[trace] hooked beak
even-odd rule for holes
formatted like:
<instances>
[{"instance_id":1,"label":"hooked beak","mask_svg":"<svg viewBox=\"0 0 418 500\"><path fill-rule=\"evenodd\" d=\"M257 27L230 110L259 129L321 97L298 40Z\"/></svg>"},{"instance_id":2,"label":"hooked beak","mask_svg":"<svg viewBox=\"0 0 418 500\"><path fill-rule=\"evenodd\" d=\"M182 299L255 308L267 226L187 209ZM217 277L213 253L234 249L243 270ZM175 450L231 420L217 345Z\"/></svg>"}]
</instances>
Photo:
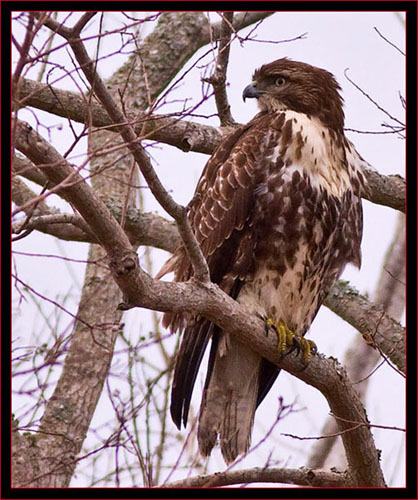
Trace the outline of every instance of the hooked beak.
<instances>
[{"instance_id":1,"label":"hooked beak","mask_svg":"<svg viewBox=\"0 0 418 500\"><path fill-rule=\"evenodd\" d=\"M258 99L263 92L258 91L255 86L255 82L253 82L245 88L242 96L245 103L246 98L256 98Z\"/></svg>"}]
</instances>

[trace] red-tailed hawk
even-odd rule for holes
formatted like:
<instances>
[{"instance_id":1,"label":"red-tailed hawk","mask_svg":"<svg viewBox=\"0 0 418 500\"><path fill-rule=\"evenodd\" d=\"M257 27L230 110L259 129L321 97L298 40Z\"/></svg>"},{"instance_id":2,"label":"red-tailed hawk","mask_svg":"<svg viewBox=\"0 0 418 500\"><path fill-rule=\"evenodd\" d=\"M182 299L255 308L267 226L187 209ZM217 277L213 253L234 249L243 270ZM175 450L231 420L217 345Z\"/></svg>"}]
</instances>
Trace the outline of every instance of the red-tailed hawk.
<instances>
[{"instance_id":1,"label":"red-tailed hawk","mask_svg":"<svg viewBox=\"0 0 418 500\"><path fill-rule=\"evenodd\" d=\"M208 263L212 280L247 310L283 327L286 334L292 332L305 351L311 347L303 338L329 290L349 261L360 267L362 226L361 191L365 182L360 168L363 162L343 133L344 117L338 83L328 71L283 58L255 70L252 84L245 88L243 98L257 98L261 111L247 124L239 128L222 141L206 165L190 204L189 221ZM227 464L248 451L256 408L270 389L279 372L278 368L203 317L186 314L165 314L163 323L173 331L184 330L176 361L171 403L171 415L178 428L186 424L193 387L206 346L211 338L209 363L199 417L198 439L200 452L207 457L219 438L222 453ZM188 281L193 273L184 248L180 247L159 272L159 277L174 270L176 281Z\"/></svg>"}]
</instances>

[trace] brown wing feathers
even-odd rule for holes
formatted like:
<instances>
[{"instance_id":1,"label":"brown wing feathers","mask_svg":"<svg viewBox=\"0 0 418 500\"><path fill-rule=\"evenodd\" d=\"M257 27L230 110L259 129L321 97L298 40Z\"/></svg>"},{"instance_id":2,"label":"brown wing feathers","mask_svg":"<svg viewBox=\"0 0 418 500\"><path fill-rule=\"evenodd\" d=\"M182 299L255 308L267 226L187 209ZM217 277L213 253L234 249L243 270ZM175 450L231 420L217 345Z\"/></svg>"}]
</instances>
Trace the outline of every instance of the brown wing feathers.
<instances>
[{"instance_id":1,"label":"brown wing feathers","mask_svg":"<svg viewBox=\"0 0 418 500\"><path fill-rule=\"evenodd\" d=\"M225 291L236 298L240 287L239 277L244 277L251 267L254 243L252 236L242 231L245 223L251 214L255 170L257 166L253 154L248 158L242 152L234 156L231 152L236 144L245 140L247 132L251 129L256 118L252 122L234 132L220 145L207 164L196 189L196 193L189 205L189 219L197 239L208 262L212 281L220 285ZM176 360L171 401L171 413L174 423L180 428L182 422L186 425L193 388L201 361L209 340L212 336L213 342L206 381L206 386L210 379L217 339L217 327L204 318L188 318L188 325L184 330L180 348ZM175 281L184 281L190 278L192 273L188 259L181 246L159 274L159 278L165 273L175 270ZM163 325L174 330L184 325L184 316L169 314L164 315ZM242 169L237 173L236 165L242 167L244 161L248 163L247 170Z\"/></svg>"}]
</instances>

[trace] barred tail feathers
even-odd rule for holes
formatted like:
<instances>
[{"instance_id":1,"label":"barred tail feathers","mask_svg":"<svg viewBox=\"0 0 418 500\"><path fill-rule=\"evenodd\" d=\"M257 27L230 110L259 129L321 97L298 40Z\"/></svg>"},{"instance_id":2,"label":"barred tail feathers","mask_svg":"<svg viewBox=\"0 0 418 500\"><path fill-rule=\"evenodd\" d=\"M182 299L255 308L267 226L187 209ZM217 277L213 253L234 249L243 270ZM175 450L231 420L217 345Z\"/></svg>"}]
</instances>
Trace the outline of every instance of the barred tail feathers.
<instances>
[{"instance_id":1,"label":"barred tail feathers","mask_svg":"<svg viewBox=\"0 0 418 500\"><path fill-rule=\"evenodd\" d=\"M202 401L198 432L199 450L204 457L209 455L219 436L222 455L228 464L234 461L237 456L247 453L251 440L251 436L257 402L261 357L257 354L227 334L221 333L215 356L213 369L207 382Z\"/></svg>"}]
</instances>

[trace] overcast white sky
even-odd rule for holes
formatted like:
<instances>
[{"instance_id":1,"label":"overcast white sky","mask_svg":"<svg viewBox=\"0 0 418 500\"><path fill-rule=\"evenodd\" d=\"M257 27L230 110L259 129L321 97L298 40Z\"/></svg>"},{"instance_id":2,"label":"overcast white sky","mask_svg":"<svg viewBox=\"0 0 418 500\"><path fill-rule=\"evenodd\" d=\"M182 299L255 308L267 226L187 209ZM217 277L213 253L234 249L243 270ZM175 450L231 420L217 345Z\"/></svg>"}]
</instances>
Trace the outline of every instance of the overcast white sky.
<instances>
[{"instance_id":1,"label":"overcast white sky","mask_svg":"<svg viewBox=\"0 0 418 500\"><path fill-rule=\"evenodd\" d=\"M399 15L389 12L280 12L265 20L255 33L259 42L246 42L242 47L237 40L232 44L228 74L228 94L234 118L241 123L248 121L257 112L256 103L251 100L242 103L242 90L251 80L253 71L262 64L285 56L324 68L333 73L341 85L345 102L346 127L367 131L382 131L381 123L391 121L347 81L343 71L381 106L400 120L405 119L398 92L405 96L405 57L379 36L374 27L401 50L405 51L405 31ZM295 400L301 410L280 422L279 432L310 436L318 436L328 408L321 395L295 378L282 373L270 394L257 413L253 444L257 442L274 420L278 396L282 395L287 405ZM384 256L395 227L397 212L364 201L363 267L360 271L352 267L347 268L342 278L348 280L363 293L373 296ZM53 300L71 294L66 306L75 314L79 287L82 283L84 265L69 263L57 258L29 257L16 254L13 261L20 279ZM178 202L187 203L190 199L207 157L196 153L184 153L173 147L162 145L150 150L154 165L163 182ZM383 366L372 376L367 404L368 416L373 424L404 427L404 380L389 367ZM375 135L346 132L363 157L382 174L405 174L404 141L395 135ZM311 329L310 336L317 344L320 352L340 359L356 333L326 308L322 308ZM295 467L305 465L310 441L297 441L281 436L276 432L266 444L243 462L243 468L262 464L271 451L282 466ZM377 429L374 433L378 448L382 450L382 464L390 486L402 486L404 482L403 433ZM20 301L16 294L13 305L16 345L34 345L44 329L43 320L32 301ZM68 244L40 234L33 233L13 246L15 250L35 254L50 254L85 259L88 246L84 244ZM189 99L197 101L201 98L200 72L193 70L170 96L171 101ZM43 121L64 126L50 131L54 146L62 153L74 139L66 131L66 120L37 112ZM127 331L135 336L147 330L148 313L134 309L126 314ZM99 66L100 75L106 79L127 57L115 56L104 60ZM117 48L120 39L116 36L103 38L103 52L113 53ZM110 30L121 24L121 13L111 13L106 20L106 28ZM100 426L100 417L109 407L104 393L93 426ZM81 143L74 151L72 161L82 162L86 143ZM202 114L213 114L216 109L212 98L198 112ZM260 41L292 39L305 33L305 38L287 43L271 44ZM155 251L155 272L166 257L165 253ZM148 195L146 199L147 210L163 212ZM59 52L60 62L67 68L72 66L64 50ZM181 102L159 109L159 113L181 109ZM211 470L224 467L220 457L216 453ZM20 117L34 124L31 112L22 112ZM64 317L60 325L63 330L71 324L71 317ZM208 50L207 46L199 51L186 67ZM66 79L59 82L57 86L74 89ZM50 204L65 207L61 201L51 197ZM15 36L20 40L23 32L16 26ZM211 118L204 122L217 126L217 118ZM22 409L25 402L18 398L15 406ZM82 486L80 477L74 479L73 486ZM213 58L211 54L200 62L202 66ZM239 34L243 36L251 29L246 29ZM89 436L93 446L96 438Z\"/></svg>"}]
</instances>

